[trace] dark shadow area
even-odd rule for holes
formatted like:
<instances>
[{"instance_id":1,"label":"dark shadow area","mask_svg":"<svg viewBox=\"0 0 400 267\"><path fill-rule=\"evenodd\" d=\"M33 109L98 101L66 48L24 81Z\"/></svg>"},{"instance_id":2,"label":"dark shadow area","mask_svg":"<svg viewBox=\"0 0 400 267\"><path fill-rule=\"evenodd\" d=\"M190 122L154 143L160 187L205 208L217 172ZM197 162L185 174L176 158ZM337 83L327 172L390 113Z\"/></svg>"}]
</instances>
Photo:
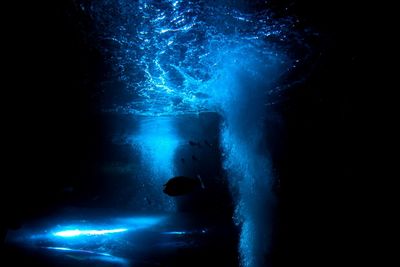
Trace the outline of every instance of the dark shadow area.
<instances>
[{"instance_id":1,"label":"dark shadow area","mask_svg":"<svg viewBox=\"0 0 400 267\"><path fill-rule=\"evenodd\" d=\"M278 215L272 266L292 266L296 265L319 266L333 266L339 264L356 264L363 258L362 233L363 226L359 216L366 207L362 197L368 179L362 177L363 161L367 156L361 154L365 149L362 137L361 125L365 122L363 104L364 98L370 86L365 78L374 59L366 57L368 48L373 47L368 44L367 32L372 23L367 14L367 6L355 1L283 1L288 3L289 9L318 32L323 47L318 58L317 64L306 81L295 89L287 92L287 100L277 105L276 110L284 123L277 134L280 145L273 148L273 157L278 179L276 186L279 200Z\"/></svg>"}]
</instances>

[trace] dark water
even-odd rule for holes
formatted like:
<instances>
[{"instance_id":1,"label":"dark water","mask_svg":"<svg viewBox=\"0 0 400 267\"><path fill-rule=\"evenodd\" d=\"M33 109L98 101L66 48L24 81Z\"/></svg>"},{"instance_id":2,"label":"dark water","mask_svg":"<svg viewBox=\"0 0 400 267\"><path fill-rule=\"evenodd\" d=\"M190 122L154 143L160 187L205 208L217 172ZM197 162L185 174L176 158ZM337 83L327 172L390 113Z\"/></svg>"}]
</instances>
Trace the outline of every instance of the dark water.
<instances>
[{"instance_id":1,"label":"dark water","mask_svg":"<svg viewBox=\"0 0 400 267\"><path fill-rule=\"evenodd\" d=\"M329 240L335 239L334 206L337 190L349 171L350 153L342 153L349 141L341 129L350 125L352 93L342 86L345 79L351 77L349 85L356 84L358 62L355 51L358 39L353 34L358 25L350 17L355 8L348 5L269 1L93 1L75 0L23 8L15 18L25 22L26 27L13 27L9 40L17 40L10 66L16 91L11 111L17 117L10 119L10 148L7 172L12 173L3 186L4 222L1 229L9 229L4 247L9 263L34 262L42 266L80 266L86 264L101 266L290 266L294 263L316 266L334 257ZM183 197L171 198L162 193L162 185L174 175L201 176L207 188ZM342 15L330 17L328 10Z\"/></svg>"},{"instance_id":2,"label":"dark water","mask_svg":"<svg viewBox=\"0 0 400 267\"><path fill-rule=\"evenodd\" d=\"M142 191L135 194L134 205L143 206L143 198L155 208L167 211L175 210L173 201L159 194L158 189L166 182L166 178L179 174L179 169L174 158L177 149L193 138L183 136L176 125L186 120L182 116L204 112L215 112L221 116L219 124L213 125L218 133L218 142L214 142L215 150L223 155L220 160L224 174L216 175L220 171L210 164L196 167L198 156L192 154L192 164L198 173L203 169L215 169L206 176L216 184L218 179L228 180L234 207L234 223L241 229L238 247L241 266L264 266L270 244L274 199L272 188L274 182L269 155L265 141L269 126L265 124L267 107L280 92L298 81L301 77L293 77L284 84L281 80L306 62L312 52L304 40L306 33L296 29L298 22L295 18L287 17L277 18L267 9L254 9L248 1L238 1L232 5L220 0L212 3L205 1L99 1L95 2L77 2L78 9L85 14L92 25L95 36L94 42L105 55L112 70L104 88L118 94L116 87L130 95L121 102L106 101L105 111L139 116L137 133L128 132L124 142L139 150L141 165L133 167L136 179L141 180ZM207 132L193 121L186 126L193 127L192 131L204 131L200 138L201 142L208 139Z\"/></svg>"}]
</instances>

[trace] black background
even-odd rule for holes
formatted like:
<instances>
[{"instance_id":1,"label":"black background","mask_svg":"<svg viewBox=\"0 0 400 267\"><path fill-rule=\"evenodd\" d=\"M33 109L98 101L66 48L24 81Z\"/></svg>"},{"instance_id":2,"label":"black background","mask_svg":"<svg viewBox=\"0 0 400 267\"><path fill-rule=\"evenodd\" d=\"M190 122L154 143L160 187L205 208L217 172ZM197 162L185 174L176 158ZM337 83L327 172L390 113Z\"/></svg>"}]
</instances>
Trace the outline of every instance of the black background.
<instances>
[{"instance_id":1,"label":"black background","mask_svg":"<svg viewBox=\"0 0 400 267\"><path fill-rule=\"evenodd\" d=\"M276 171L279 175L279 216L273 253L274 266L329 266L334 264L357 260L357 249L362 232L357 217L363 206L359 201L360 182L359 161L361 142L358 137L363 118L359 108L359 96L366 85L365 76L368 72L366 61L365 32L369 25L369 17L359 3L348 1L271 1L267 3L277 10L284 10L301 18L305 23L326 36L328 41L317 66L305 83L289 93L286 101L276 107L284 120L283 140L279 155L275 159ZM108 125L97 115L98 101L95 85L90 82L100 75L104 67L101 55L88 44L76 21L64 11L71 8L69 1L48 1L37 3L28 2L3 6L2 11L8 15L3 18L3 69L2 98L3 172L1 181L3 223L4 227L12 227L25 220L41 216L68 202L60 191L67 184L72 183L83 188L90 183L90 177L96 167L95 162L103 141L102 132Z\"/></svg>"}]
</instances>

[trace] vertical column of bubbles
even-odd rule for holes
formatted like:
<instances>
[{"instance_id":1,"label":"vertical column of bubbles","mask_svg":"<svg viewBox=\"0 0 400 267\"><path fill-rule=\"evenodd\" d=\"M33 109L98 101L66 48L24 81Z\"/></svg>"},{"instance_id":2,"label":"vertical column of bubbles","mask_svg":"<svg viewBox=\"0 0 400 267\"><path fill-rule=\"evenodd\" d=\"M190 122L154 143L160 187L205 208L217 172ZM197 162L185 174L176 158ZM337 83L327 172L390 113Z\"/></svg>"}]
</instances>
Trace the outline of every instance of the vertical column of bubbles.
<instances>
[{"instance_id":1,"label":"vertical column of bubbles","mask_svg":"<svg viewBox=\"0 0 400 267\"><path fill-rule=\"evenodd\" d=\"M283 56L271 51L268 55L264 53L262 62L258 61L260 54L251 49L239 45L236 50L230 49L223 61L220 71L224 73L212 86L219 89L219 96L216 96L220 104L223 121L221 129L221 145L225 155L223 164L227 172L235 205L234 222L240 227L239 250L241 267L257 267L268 266L267 262L272 228L271 221L272 210L274 203L274 196L271 189L273 178L266 140L268 129L265 120L268 115L265 105L268 99L267 92L274 84L281 71Z\"/></svg>"},{"instance_id":2,"label":"vertical column of bubbles","mask_svg":"<svg viewBox=\"0 0 400 267\"><path fill-rule=\"evenodd\" d=\"M240 226L239 251L241 267L257 267L268 266L265 261L270 243L271 225L271 209L273 201L273 197L270 186L273 178L270 169L270 163L267 155L258 152L257 144L260 140L261 135L257 133L263 129L255 128L251 129L252 135L246 142L234 131L230 125L231 121L227 121L225 125L222 129L223 147L226 157L224 162L224 166L227 171L232 191L235 201L235 210L234 221L236 225Z\"/></svg>"},{"instance_id":3,"label":"vertical column of bubbles","mask_svg":"<svg viewBox=\"0 0 400 267\"><path fill-rule=\"evenodd\" d=\"M279 97L283 90L305 78L299 66L308 66L310 51L302 35L297 32L297 22L290 18L278 18L267 10L245 14L246 7L251 1L242 0L234 1L195 1L171 0L141 0L137 1L123 0L98 0L82 6L94 20L99 39L110 41L117 46L104 45L103 50L110 53L110 64L117 66L113 79L120 81L130 97L123 103L112 103L115 111L154 117L142 117L139 130L133 140L139 148L143 163L140 178L144 184L143 192L150 205L156 205L159 210L172 209L173 205L160 193L163 183L174 174L173 158L175 149L181 141L174 127L174 116L178 114L197 113L205 110L219 112L225 121L221 128L222 148L225 155L224 162L236 206L235 221L241 228L239 247L242 267L260 267L266 265L265 256L268 251L268 236L270 232L270 207L273 197L270 187L272 179L267 149L265 142L268 130L265 126L266 106L272 95ZM172 117L159 117L160 113Z\"/></svg>"},{"instance_id":4,"label":"vertical column of bubbles","mask_svg":"<svg viewBox=\"0 0 400 267\"><path fill-rule=\"evenodd\" d=\"M167 180L175 175L174 160L175 150L181 141L179 136L174 127L174 117L142 117L139 123L139 130L133 141L140 151L141 157L141 170L139 173L138 178L143 180L140 183L143 190L138 192L147 203L143 203L150 209L161 211L173 211L175 208L175 204L172 199L162 193L162 189Z\"/></svg>"}]
</instances>

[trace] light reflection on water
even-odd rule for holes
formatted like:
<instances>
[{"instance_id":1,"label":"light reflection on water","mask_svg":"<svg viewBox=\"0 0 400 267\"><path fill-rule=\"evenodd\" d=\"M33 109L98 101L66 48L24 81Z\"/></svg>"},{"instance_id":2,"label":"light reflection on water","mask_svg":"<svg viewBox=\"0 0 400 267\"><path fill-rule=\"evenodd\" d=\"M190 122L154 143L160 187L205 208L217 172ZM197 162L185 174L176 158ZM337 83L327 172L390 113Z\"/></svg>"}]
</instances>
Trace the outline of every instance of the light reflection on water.
<instances>
[{"instance_id":1,"label":"light reflection on water","mask_svg":"<svg viewBox=\"0 0 400 267\"><path fill-rule=\"evenodd\" d=\"M164 115L194 113L205 111L218 111L221 104L220 88L215 86L233 75L226 67L227 58L238 66L249 69L256 75L264 75L263 69L259 69L259 65L270 66L278 63L283 66L282 71L276 74L278 78L283 77L307 61L309 49L302 35L295 28L299 22L289 17L278 18L269 10L250 11L245 9L246 1L240 1L234 6L223 1L215 1L211 4L206 1L130 1L126 0L118 1L103 0L101 1L81 2L81 8L94 22L94 42L105 54L112 71L111 81L118 81L124 85L118 91L115 87L108 89L117 94L127 91L130 96L120 103L106 103L104 110L117 112L146 115ZM281 90L287 88L287 83L264 88L270 93L278 95ZM243 60L257 63L253 66L246 66Z\"/></svg>"},{"instance_id":2,"label":"light reflection on water","mask_svg":"<svg viewBox=\"0 0 400 267\"><path fill-rule=\"evenodd\" d=\"M206 1L159 1L147 0L135 1L123 0L117 1L103 0L90 3L82 1L80 6L94 22L95 40L102 40L98 48L103 51L112 70L111 80L124 85L113 93L129 92L130 96L118 103L106 102L104 111L157 117L161 115L171 116L162 126L164 134L155 134L153 125L148 127L143 123L137 141L142 144L143 157L152 163L148 170L157 170L151 174L165 176L173 174L172 156L179 141L179 133L171 131L176 114L200 113L206 111L218 112L222 117L221 134L224 165L232 188L239 188L233 196L236 205L235 222L242 227L239 246L242 267L259 267L264 265L263 258L268 252L270 230L271 208L274 198L270 189L273 179L267 148L262 145L268 129L264 124L266 109L285 90L303 79L304 75L299 69L309 64L310 48L305 41L304 33L297 30L298 20L288 17L277 17L269 10L250 11L246 6L249 1L237 1L234 5L229 1L213 1L213 5Z\"/></svg>"}]
</instances>

